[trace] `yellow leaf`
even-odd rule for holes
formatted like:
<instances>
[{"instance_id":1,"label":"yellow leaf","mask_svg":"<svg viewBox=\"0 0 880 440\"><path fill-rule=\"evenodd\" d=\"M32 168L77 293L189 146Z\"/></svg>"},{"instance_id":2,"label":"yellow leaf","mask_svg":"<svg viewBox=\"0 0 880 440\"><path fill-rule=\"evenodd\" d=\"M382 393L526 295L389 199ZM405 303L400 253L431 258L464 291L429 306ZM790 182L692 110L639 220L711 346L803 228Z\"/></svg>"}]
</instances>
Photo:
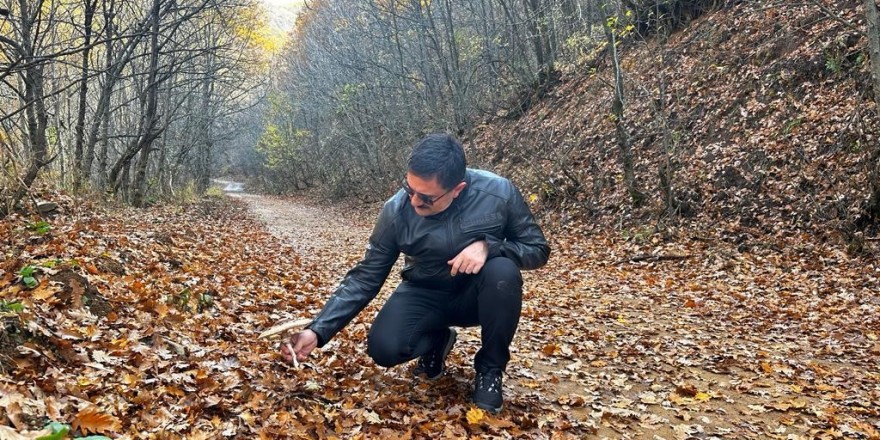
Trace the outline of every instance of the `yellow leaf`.
<instances>
[{"instance_id":1,"label":"yellow leaf","mask_svg":"<svg viewBox=\"0 0 880 440\"><path fill-rule=\"evenodd\" d=\"M698 392L695 396L694 398L699 401L705 402L711 399L711 395L707 393L703 392Z\"/></svg>"},{"instance_id":2,"label":"yellow leaf","mask_svg":"<svg viewBox=\"0 0 880 440\"><path fill-rule=\"evenodd\" d=\"M485 417L485 413L482 409L474 407L469 410L466 415L469 424L477 424L481 422Z\"/></svg>"},{"instance_id":3,"label":"yellow leaf","mask_svg":"<svg viewBox=\"0 0 880 440\"><path fill-rule=\"evenodd\" d=\"M805 408L808 404L809 403L806 399L800 398L794 398L796 399L792 399L790 403L791 403L792 407L796 408L797 409L801 409Z\"/></svg>"},{"instance_id":4,"label":"yellow leaf","mask_svg":"<svg viewBox=\"0 0 880 440\"><path fill-rule=\"evenodd\" d=\"M249 411L245 411L238 415L248 426L254 426L255 420L255 418Z\"/></svg>"},{"instance_id":5,"label":"yellow leaf","mask_svg":"<svg viewBox=\"0 0 880 440\"><path fill-rule=\"evenodd\" d=\"M530 194L529 197L529 202L532 203L536 202L538 200L538 196L535 194Z\"/></svg>"}]
</instances>

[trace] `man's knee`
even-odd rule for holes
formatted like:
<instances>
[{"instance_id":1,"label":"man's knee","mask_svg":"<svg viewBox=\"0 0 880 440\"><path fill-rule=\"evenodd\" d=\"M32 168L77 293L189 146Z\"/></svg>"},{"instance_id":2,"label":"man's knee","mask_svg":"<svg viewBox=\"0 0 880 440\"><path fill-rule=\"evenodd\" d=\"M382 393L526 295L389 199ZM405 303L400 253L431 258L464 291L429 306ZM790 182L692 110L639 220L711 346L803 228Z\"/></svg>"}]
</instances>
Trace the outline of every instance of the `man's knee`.
<instances>
[{"instance_id":1,"label":"man's knee","mask_svg":"<svg viewBox=\"0 0 880 440\"><path fill-rule=\"evenodd\" d=\"M488 288L503 293L521 294L523 281L520 269L513 260L505 257L497 257L488 260L482 269L483 275L484 288Z\"/></svg>"},{"instance_id":2,"label":"man's knee","mask_svg":"<svg viewBox=\"0 0 880 440\"><path fill-rule=\"evenodd\" d=\"M368 343L367 352L377 365L388 368L395 366L406 361L402 358L399 343L393 338L383 338L370 335L368 338Z\"/></svg>"}]
</instances>

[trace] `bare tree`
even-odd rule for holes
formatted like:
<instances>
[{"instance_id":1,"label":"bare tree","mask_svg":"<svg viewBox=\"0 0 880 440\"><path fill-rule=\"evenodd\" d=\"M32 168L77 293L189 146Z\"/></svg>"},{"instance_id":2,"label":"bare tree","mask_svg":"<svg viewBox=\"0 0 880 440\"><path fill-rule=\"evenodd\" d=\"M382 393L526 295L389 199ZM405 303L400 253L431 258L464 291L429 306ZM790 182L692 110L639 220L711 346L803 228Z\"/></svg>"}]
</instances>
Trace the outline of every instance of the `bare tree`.
<instances>
[{"instance_id":1,"label":"bare tree","mask_svg":"<svg viewBox=\"0 0 880 440\"><path fill-rule=\"evenodd\" d=\"M869 42L870 59L871 63L871 73L873 85L873 93L876 110L880 114L880 17L878 17L878 12L877 5L875 0L865 0L865 8L868 30L867 35ZM880 169L880 147L875 144L873 150L869 163L871 170L869 177L870 187L870 194L868 204L868 210L871 216L875 218L880 218Z\"/></svg>"},{"instance_id":2,"label":"bare tree","mask_svg":"<svg viewBox=\"0 0 880 440\"><path fill-rule=\"evenodd\" d=\"M625 116L625 92L623 74L620 64L620 60L618 52L618 34L620 30L618 26L618 16L616 11L612 11L607 5L603 5L605 16L604 28L612 64L613 84L612 114L614 118L618 151L623 173L624 182L633 205L637 207L641 205L646 197L638 187L635 177L635 173L632 155L632 148L630 136L627 128Z\"/></svg>"},{"instance_id":3,"label":"bare tree","mask_svg":"<svg viewBox=\"0 0 880 440\"><path fill-rule=\"evenodd\" d=\"M84 16L83 27L84 31L83 42L84 49L81 55L81 70L78 109L75 130L75 140L74 163L73 169L75 184L79 186L82 180L84 143L86 111L90 73L89 68L89 58L91 46L92 26L98 0L83 0Z\"/></svg>"},{"instance_id":4,"label":"bare tree","mask_svg":"<svg viewBox=\"0 0 880 440\"><path fill-rule=\"evenodd\" d=\"M17 13L12 15L17 19L12 21L16 39L0 35L0 42L4 47L7 59L12 60L12 64L16 66L15 72L23 84L23 92L20 96L23 102L26 125L29 160L23 175L19 177L10 194L2 194L10 199L8 206L14 206L23 198L43 167L49 164L51 160L48 156L48 141L46 135L48 123L48 115L44 90L44 76L45 60L41 53L40 42L46 29L43 20L43 1L30 2L25 0L18 0L13 11ZM0 216L8 213L0 206Z\"/></svg>"}]
</instances>

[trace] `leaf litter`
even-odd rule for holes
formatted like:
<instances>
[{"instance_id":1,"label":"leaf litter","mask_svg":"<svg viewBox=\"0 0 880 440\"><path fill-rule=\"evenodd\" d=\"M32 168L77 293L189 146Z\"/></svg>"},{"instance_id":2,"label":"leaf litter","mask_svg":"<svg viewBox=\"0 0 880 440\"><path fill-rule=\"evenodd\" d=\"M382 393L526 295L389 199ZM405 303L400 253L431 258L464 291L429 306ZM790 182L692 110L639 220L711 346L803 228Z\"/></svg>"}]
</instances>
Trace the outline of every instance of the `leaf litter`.
<instances>
[{"instance_id":1,"label":"leaf litter","mask_svg":"<svg viewBox=\"0 0 880 440\"><path fill-rule=\"evenodd\" d=\"M19 433L38 432L51 420L71 424L78 434L96 433L120 438L215 437L372 438L474 437L491 438L721 438L877 438L880 401L878 385L878 266L828 248L737 253L732 244L695 241L666 245L679 253L699 256L692 260L621 263L621 256L644 254L647 246L611 235L583 237L561 228L547 228L554 252L547 268L527 273L524 309L505 380L505 411L494 417L470 406L473 355L479 347L478 329L465 329L448 362L449 373L436 382L413 381L409 364L384 370L367 357L364 343L370 320L397 281L391 279L378 298L336 338L298 369L281 361L277 343L256 338L276 324L314 316L346 270L361 255L377 206L365 206L360 217L299 200L251 197L246 200L136 211L83 213L51 219L51 231L40 241L31 240L24 217L6 219L11 247L0 270L0 299L25 305L22 312L4 313L0 344L0 425ZM44 267L33 290L16 280L15 273L26 264ZM88 306L88 296L105 299L99 314ZM112 261L125 270L111 270L99 261ZM52 277L64 272L75 274L53 283Z\"/></svg>"}]
</instances>

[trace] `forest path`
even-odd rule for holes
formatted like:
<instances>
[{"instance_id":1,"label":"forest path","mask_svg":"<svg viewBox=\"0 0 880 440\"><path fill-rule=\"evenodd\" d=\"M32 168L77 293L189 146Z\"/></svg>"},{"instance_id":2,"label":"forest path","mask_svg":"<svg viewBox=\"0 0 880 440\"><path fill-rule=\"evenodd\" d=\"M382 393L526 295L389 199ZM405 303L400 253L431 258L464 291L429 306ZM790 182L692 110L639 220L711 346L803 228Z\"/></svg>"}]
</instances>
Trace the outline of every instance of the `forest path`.
<instances>
[{"instance_id":1,"label":"forest path","mask_svg":"<svg viewBox=\"0 0 880 440\"><path fill-rule=\"evenodd\" d=\"M813 438L821 433L869 437L879 429L875 421L880 392L875 360L880 351L876 329L858 328L877 308L846 306L846 301L864 302L865 285L878 282L869 265L864 273L844 275L861 264L839 255L740 254L724 243L647 244L658 255L686 255L682 260L627 261L640 247L613 237L588 237L571 230L547 234L553 248L550 264L539 270L525 273L525 297L523 313L505 380L505 412L498 421L484 425L488 433L533 426L602 438ZM292 246L317 278L324 280L322 304L346 271L359 260L380 204L348 208L320 206L308 200L238 194L269 231ZM450 397L449 405L468 405L473 355L479 347L479 329L461 329L459 340L450 356L447 377L435 383L413 387L434 396ZM373 317L398 281L396 269L378 297L341 335L367 365L365 334ZM376 383L372 386L407 387L411 364L386 370L387 383ZM833 288L841 297L822 301L813 296ZM334 356L332 344L315 356ZM833 305L833 318L823 318Z\"/></svg>"}]
</instances>

